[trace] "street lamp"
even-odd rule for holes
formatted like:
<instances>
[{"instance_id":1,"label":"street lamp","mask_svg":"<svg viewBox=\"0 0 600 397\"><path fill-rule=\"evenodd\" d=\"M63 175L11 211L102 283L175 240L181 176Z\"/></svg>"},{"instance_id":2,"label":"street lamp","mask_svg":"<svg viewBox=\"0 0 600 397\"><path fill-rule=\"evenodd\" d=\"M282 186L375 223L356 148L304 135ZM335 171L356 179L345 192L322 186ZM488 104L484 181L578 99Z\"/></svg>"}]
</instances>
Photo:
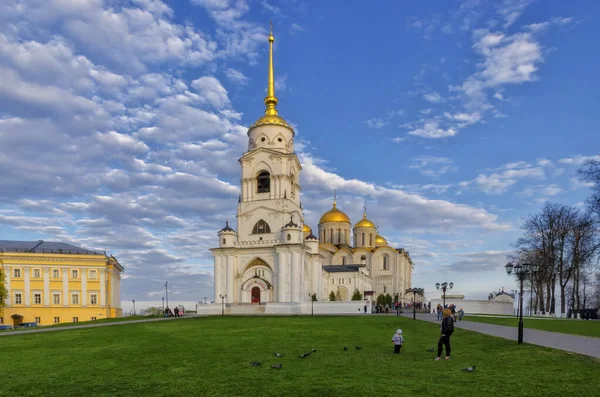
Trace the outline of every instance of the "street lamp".
<instances>
[{"instance_id":1,"label":"street lamp","mask_svg":"<svg viewBox=\"0 0 600 397\"><path fill-rule=\"evenodd\" d=\"M518 337L518 344L523 344L523 283L525 279L529 276L533 276L539 270L539 265L535 264L522 264L513 265L512 263L508 263L505 267L505 269L508 275L514 274L520 280L519 307L520 307L519 314Z\"/></svg>"},{"instance_id":2,"label":"street lamp","mask_svg":"<svg viewBox=\"0 0 600 397\"><path fill-rule=\"evenodd\" d=\"M165 300L163 296L162 298L162 314L164 317L165 309Z\"/></svg>"},{"instance_id":3,"label":"street lamp","mask_svg":"<svg viewBox=\"0 0 600 397\"><path fill-rule=\"evenodd\" d=\"M134 317L136 315L135 304L135 300L132 300L133 304Z\"/></svg>"},{"instance_id":4,"label":"street lamp","mask_svg":"<svg viewBox=\"0 0 600 397\"><path fill-rule=\"evenodd\" d=\"M168 301L168 281L165 282L166 299L166 304L167 308L169 306Z\"/></svg>"},{"instance_id":5,"label":"street lamp","mask_svg":"<svg viewBox=\"0 0 600 397\"><path fill-rule=\"evenodd\" d=\"M313 295L310 293L308 293L309 298L310 296L311 304L311 316L314 316L314 302Z\"/></svg>"},{"instance_id":6,"label":"street lamp","mask_svg":"<svg viewBox=\"0 0 600 397\"><path fill-rule=\"evenodd\" d=\"M454 284L453 282L448 283L446 282L441 283L443 284L437 283L435 285L437 290L442 289L443 293L443 307L445 308L446 291L448 287L451 289L452 289Z\"/></svg>"},{"instance_id":7,"label":"street lamp","mask_svg":"<svg viewBox=\"0 0 600 397\"><path fill-rule=\"evenodd\" d=\"M416 311L415 296L417 293L421 294L423 290L422 288L411 288L407 290L408 293L412 293L413 313L413 319L416 320Z\"/></svg>"},{"instance_id":8,"label":"street lamp","mask_svg":"<svg viewBox=\"0 0 600 397\"><path fill-rule=\"evenodd\" d=\"M227 295L226 294L224 295L221 294L219 295L222 300L222 316L224 316L224 299L225 299Z\"/></svg>"}]
</instances>

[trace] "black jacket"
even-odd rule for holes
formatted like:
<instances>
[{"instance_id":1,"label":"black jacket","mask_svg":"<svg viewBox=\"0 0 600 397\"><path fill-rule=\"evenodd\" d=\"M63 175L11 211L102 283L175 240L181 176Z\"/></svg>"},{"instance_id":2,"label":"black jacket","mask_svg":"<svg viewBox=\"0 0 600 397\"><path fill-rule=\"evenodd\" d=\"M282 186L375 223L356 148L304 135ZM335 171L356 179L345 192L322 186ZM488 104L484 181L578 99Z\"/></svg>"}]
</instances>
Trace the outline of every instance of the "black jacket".
<instances>
[{"instance_id":1,"label":"black jacket","mask_svg":"<svg viewBox=\"0 0 600 397\"><path fill-rule=\"evenodd\" d=\"M447 316L447 317L443 319L442 324L441 333L445 335L451 335L454 330L454 324L453 326L454 321L452 317L453 316Z\"/></svg>"}]
</instances>

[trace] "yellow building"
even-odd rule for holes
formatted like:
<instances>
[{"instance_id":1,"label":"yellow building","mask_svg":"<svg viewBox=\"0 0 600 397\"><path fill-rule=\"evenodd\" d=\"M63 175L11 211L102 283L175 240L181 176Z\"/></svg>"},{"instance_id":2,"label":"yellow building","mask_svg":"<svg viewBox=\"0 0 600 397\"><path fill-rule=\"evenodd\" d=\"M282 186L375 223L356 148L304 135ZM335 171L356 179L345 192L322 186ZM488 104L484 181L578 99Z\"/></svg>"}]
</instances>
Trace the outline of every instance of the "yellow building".
<instances>
[{"instance_id":1,"label":"yellow building","mask_svg":"<svg viewBox=\"0 0 600 397\"><path fill-rule=\"evenodd\" d=\"M120 304L120 279L124 269L114 256L108 256L103 252L85 250L66 243L40 241L12 241L0 240L0 265L8 295L3 307L0 307L0 322L9 325L18 325L25 322L36 322L41 325L87 321L121 316Z\"/></svg>"}]
</instances>

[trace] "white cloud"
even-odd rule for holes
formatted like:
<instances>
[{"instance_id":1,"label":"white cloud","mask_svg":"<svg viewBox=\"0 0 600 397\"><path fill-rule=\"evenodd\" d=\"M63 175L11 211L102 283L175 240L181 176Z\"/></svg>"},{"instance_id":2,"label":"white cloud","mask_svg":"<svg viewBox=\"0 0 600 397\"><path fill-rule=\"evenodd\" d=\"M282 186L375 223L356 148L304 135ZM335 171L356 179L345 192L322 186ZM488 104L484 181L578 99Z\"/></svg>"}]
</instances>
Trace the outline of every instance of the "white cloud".
<instances>
[{"instance_id":1,"label":"white cloud","mask_svg":"<svg viewBox=\"0 0 600 397\"><path fill-rule=\"evenodd\" d=\"M304 29L300 24L296 23L292 23L290 26L290 34L293 35L294 35L300 32L304 31Z\"/></svg>"},{"instance_id":2,"label":"white cloud","mask_svg":"<svg viewBox=\"0 0 600 397\"><path fill-rule=\"evenodd\" d=\"M191 82L192 87L200 94L200 96L214 107L218 109L226 108L230 106L230 103L227 91L215 77L211 76L204 76Z\"/></svg>"},{"instance_id":3,"label":"white cloud","mask_svg":"<svg viewBox=\"0 0 600 397\"><path fill-rule=\"evenodd\" d=\"M545 179L545 173L543 168L539 167L534 167L525 162L515 162L506 164L499 167L490 174L479 174L474 180L470 181L461 182L460 186L465 187L473 185L478 189L488 194L499 194L503 193L509 188L517 184L518 181L524 179Z\"/></svg>"},{"instance_id":4,"label":"white cloud","mask_svg":"<svg viewBox=\"0 0 600 397\"><path fill-rule=\"evenodd\" d=\"M534 23L526 26L526 28L534 32L538 32L546 29L553 25L563 26L570 24L575 20L571 17L557 17L547 21L538 23Z\"/></svg>"},{"instance_id":5,"label":"white cloud","mask_svg":"<svg viewBox=\"0 0 600 397\"><path fill-rule=\"evenodd\" d=\"M439 103L444 101L444 100L441 95L437 92L433 92L425 94L424 93L424 98L428 101L432 103Z\"/></svg>"},{"instance_id":6,"label":"white cloud","mask_svg":"<svg viewBox=\"0 0 600 397\"><path fill-rule=\"evenodd\" d=\"M408 132L411 135L420 136L426 138L442 138L455 136L457 134L457 130L450 128L446 129L440 128L438 122L434 120L431 120L424 123L424 125L420 128L415 129Z\"/></svg>"},{"instance_id":7,"label":"white cloud","mask_svg":"<svg viewBox=\"0 0 600 397\"><path fill-rule=\"evenodd\" d=\"M504 28L507 28L513 24L521 16L525 9L532 0L504 0L498 3L497 8L498 12L504 19Z\"/></svg>"},{"instance_id":8,"label":"white cloud","mask_svg":"<svg viewBox=\"0 0 600 397\"><path fill-rule=\"evenodd\" d=\"M458 168L454 165L452 160L448 158L443 157L427 156L420 156L412 160L413 164L409 166L409 168L418 170L421 174L433 178L437 178L443 175L451 172L455 172Z\"/></svg>"},{"instance_id":9,"label":"white cloud","mask_svg":"<svg viewBox=\"0 0 600 397\"><path fill-rule=\"evenodd\" d=\"M600 161L600 155L585 156L583 155L578 155L576 156L559 159L558 162L562 164L581 166L582 165L586 162L592 160L596 161Z\"/></svg>"},{"instance_id":10,"label":"white cloud","mask_svg":"<svg viewBox=\"0 0 600 397\"><path fill-rule=\"evenodd\" d=\"M458 122L458 128L463 128L470 125L474 124L480 121L482 117L479 112L467 113L461 113L451 114L447 113L444 113L445 117L451 120Z\"/></svg>"},{"instance_id":11,"label":"white cloud","mask_svg":"<svg viewBox=\"0 0 600 397\"><path fill-rule=\"evenodd\" d=\"M247 84L247 83L249 79L241 72L237 70L232 68L229 68L225 70L225 74L228 79L233 82L236 83L243 85Z\"/></svg>"}]
</instances>

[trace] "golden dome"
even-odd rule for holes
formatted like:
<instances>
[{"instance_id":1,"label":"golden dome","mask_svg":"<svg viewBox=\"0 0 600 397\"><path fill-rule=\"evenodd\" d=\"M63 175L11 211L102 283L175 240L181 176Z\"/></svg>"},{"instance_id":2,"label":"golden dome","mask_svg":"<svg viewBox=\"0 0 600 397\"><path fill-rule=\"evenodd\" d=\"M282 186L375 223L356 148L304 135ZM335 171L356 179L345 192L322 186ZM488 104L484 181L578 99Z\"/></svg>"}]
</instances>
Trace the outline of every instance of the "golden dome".
<instances>
[{"instance_id":1,"label":"golden dome","mask_svg":"<svg viewBox=\"0 0 600 397\"><path fill-rule=\"evenodd\" d=\"M388 244L387 240L382 236L378 234L375 239L375 245L378 246L387 246Z\"/></svg>"},{"instance_id":2,"label":"golden dome","mask_svg":"<svg viewBox=\"0 0 600 397\"><path fill-rule=\"evenodd\" d=\"M303 232L306 233L311 233L312 231L312 229L306 224L304 224L303 227Z\"/></svg>"},{"instance_id":3,"label":"golden dome","mask_svg":"<svg viewBox=\"0 0 600 397\"><path fill-rule=\"evenodd\" d=\"M255 122L249 129L250 130L258 126L267 125L277 125L285 127L293 131L293 128L281 117L277 115L264 115Z\"/></svg>"},{"instance_id":4,"label":"golden dome","mask_svg":"<svg viewBox=\"0 0 600 397\"><path fill-rule=\"evenodd\" d=\"M319 224L333 222L350 223L349 217L343 212L337 209L335 201L332 209L322 215L320 219Z\"/></svg>"},{"instance_id":5,"label":"golden dome","mask_svg":"<svg viewBox=\"0 0 600 397\"><path fill-rule=\"evenodd\" d=\"M363 219L362 219L354 225L354 228L376 228L375 224L366 218L366 211L363 215Z\"/></svg>"}]
</instances>

